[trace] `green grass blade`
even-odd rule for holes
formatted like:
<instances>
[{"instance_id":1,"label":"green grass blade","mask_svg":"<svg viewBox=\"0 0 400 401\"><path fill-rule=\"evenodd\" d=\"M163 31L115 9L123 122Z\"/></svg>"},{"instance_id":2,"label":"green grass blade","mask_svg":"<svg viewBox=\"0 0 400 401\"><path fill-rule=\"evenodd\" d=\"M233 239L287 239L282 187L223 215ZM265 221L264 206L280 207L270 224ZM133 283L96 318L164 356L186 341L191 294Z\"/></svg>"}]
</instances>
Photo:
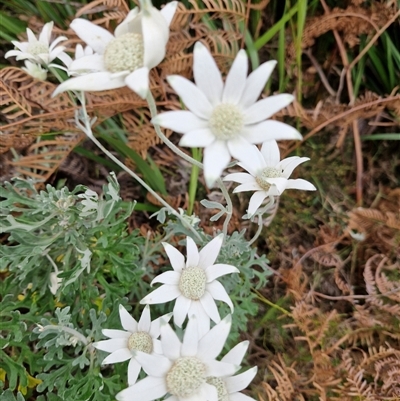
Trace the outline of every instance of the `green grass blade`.
<instances>
[{"instance_id":1,"label":"green grass blade","mask_svg":"<svg viewBox=\"0 0 400 401\"><path fill-rule=\"evenodd\" d=\"M191 215L193 212L194 202L195 202L198 183L199 171L199 167L194 165L193 164L192 168L189 185L189 196L188 215ZM192 148L192 157L196 160L200 161L201 159L202 153L201 149L197 148Z\"/></svg>"},{"instance_id":2,"label":"green grass blade","mask_svg":"<svg viewBox=\"0 0 400 401\"><path fill-rule=\"evenodd\" d=\"M382 134L377 134L365 136L363 136L360 138L364 141L365 140L400 140L400 133L384 133Z\"/></svg>"},{"instance_id":3,"label":"green grass blade","mask_svg":"<svg viewBox=\"0 0 400 401\"><path fill-rule=\"evenodd\" d=\"M275 36L282 28L298 11L299 6L298 3L294 6L275 24L266 32L261 36L254 42L254 45L257 50L259 50Z\"/></svg>"}]
</instances>

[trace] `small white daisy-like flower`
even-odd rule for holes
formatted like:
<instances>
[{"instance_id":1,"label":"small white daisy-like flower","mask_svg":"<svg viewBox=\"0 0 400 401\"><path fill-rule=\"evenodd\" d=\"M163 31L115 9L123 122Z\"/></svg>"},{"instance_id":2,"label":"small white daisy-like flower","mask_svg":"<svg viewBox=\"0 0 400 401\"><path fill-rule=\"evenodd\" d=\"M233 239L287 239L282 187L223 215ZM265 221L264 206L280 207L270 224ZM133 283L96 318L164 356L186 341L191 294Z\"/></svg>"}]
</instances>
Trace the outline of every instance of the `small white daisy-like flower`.
<instances>
[{"instance_id":1,"label":"small white daisy-like flower","mask_svg":"<svg viewBox=\"0 0 400 401\"><path fill-rule=\"evenodd\" d=\"M40 80L45 81L47 77L47 70L43 68L39 64L32 62L28 60L25 60L24 65L25 63L25 67L22 67L23 70L36 79Z\"/></svg>"},{"instance_id":2,"label":"small white daisy-like flower","mask_svg":"<svg viewBox=\"0 0 400 401\"><path fill-rule=\"evenodd\" d=\"M149 91L149 71L160 63L164 58L169 37L169 26L175 13L178 2L174 1L169 3L160 11L153 7L150 0L140 0L141 10L137 8L130 11L125 19L115 30L114 35L107 30L83 19L74 19L70 26L84 42L88 44L96 53L82 57L71 63L69 70L80 76L68 80L60 84L52 96L67 90L97 91L113 89L127 86L144 99ZM90 72L83 75L79 71Z\"/></svg>"},{"instance_id":3,"label":"small white daisy-like flower","mask_svg":"<svg viewBox=\"0 0 400 401\"><path fill-rule=\"evenodd\" d=\"M289 179L290 175L297 166L310 159L306 157L299 157L295 156L280 160L280 153L278 145L276 141L267 141L262 144L261 151L255 146L253 146L247 157L240 159L239 165L249 172L247 173L235 173L229 174L222 180L227 181L233 181L241 184L232 192L256 191L251 197L248 209L248 214L253 215L261 205L265 198L269 196L279 196L283 193L285 189L316 190L315 186L309 182L303 179Z\"/></svg>"},{"instance_id":4,"label":"small white daisy-like flower","mask_svg":"<svg viewBox=\"0 0 400 401\"><path fill-rule=\"evenodd\" d=\"M239 392L247 387L253 379L257 372L257 367L254 367L242 373L235 376L231 375L220 377L211 376L206 378L206 382L216 387L218 394L218 401L255 401L254 399ZM230 363L239 366L248 347L249 343L248 341L244 341L238 344L221 359L221 362Z\"/></svg>"},{"instance_id":5,"label":"small white daisy-like flower","mask_svg":"<svg viewBox=\"0 0 400 401\"><path fill-rule=\"evenodd\" d=\"M208 377L216 377L229 376L239 368L231 363L223 361L217 361L216 358L220 353L229 334L231 323L231 315L228 315L202 337L198 338L197 320L194 316L190 318L181 343L176 334L168 324L162 325L161 330L161 340L163 355L147 355L141 352L137 352L137 357L148 376L134 385L118 393L116 397L117 401L152 401L169 394L168 401L219 401L217 387L206 382Z\"/></svg>"},{"instance_id":6,"label":"small white daisy-like flower","mask_svg":"<svg viewBox=\"0 0 400 401\"><path fill-rule=\"evenodd\" d=\"M136 381L141 369L141 364L137 360L136 356L136 351L140 351L149 354L161 354L162 350L160 340L158 340L160 333L160 324L161 320L168 322L172 314L165 315L151 322L150 312L150 308L147 304L138 323L121 304L119 310L121 324L126 331L121 330L107 329L102 330L103 334L111 339L94 343L93 346L97 349L111 353L102 362L103 365L121 362L129 360L128 371L128 383L131 387Z\"/></svg>"},{"instance_id":7,"label":"small white daisy-like flower","mask_svg":"<svg viewBox=\"0 0 400 401\"><path fill-rule=\"evenodd\" d=\"M208 187L212 186L229 163L231 156L235 158L246 157L252 144L257 144L270 139L301 139L302 137L296 129L284 123L267 119L293 101L293 96L289 94L281 94L265 98L257 101L277 62L270 61L263 64L254 71L247 77L248 65L248 58L244 50L239 50L224 84L219 70L209 50L202 43L196 42L194 50L194 58L193 69L195 84L179 75L168 76L168 82L186 105L189 111L171 111L160 114L153 119L153 123L173 130L184 135L180 141L180 146L197 147L204 147L204 175Z\"/></svg>"},{"instance_id":8,"label":"small white daisy-like flower","mask_svg":"<svg viewBox=\"0 0 400 401\"><path fill-rule=\"evenodd\" d=\"M65 36L60 36L51 43L50 42L51 35L54 23L53 21L45 24L37 40L31 29L27 28L28 42L11 41L18 50L13 50L9 51L5 54L5 58L15 56L17 60L28 60L34 63L47 66L55 59L63 55L65 48L64 46L56 46L62 41L67 40Z\"/></svg>"},{"instance_id":9,"label":"small white daisy-like flower","mask_svg":"<svg viewBox=\"0 0 400 401\"><path fill-rule=\"evenodd\" d=\"M173 268L173 271L167 271L154 278L151 284L160 283L164 284L141 300L141 304L155 304L164 303L176 299L173 311L174 323L180 328L187 316L195 315L199 321L198 326L200 335L204 334L210 328L210 319L217 323L221 320L215 301L216 300L222 301L229 305L233 313L233 304L222 284L215 279L227 274L240 272L237 268L231 265L223 264L214 264L220 251L223 241L223 234L220 234L211 241L199 252L195 243L191 238L187 236L187 258L186 263L183 255L174 247L166 243L162 243Z\"/></svg>"}]
</instances>

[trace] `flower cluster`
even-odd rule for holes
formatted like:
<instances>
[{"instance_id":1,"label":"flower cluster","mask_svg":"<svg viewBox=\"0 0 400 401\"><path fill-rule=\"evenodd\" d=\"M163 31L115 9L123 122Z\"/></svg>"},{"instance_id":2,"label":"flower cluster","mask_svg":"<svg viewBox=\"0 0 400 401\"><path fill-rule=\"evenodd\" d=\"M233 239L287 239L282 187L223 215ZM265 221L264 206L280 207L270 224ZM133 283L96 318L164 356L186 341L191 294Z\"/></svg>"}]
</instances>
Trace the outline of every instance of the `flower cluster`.
<instances>
[{"instance_id":1,"label":"flower cluster","mask_svg":"<svg viewBox=\"0 0 400 401\"><path fill-rule=\"evenodd\" d=\"M224 356L220 356L231 327L231 314L222 319L216 301L226 303L233 314L234 305L225 288L218 279L229 274L240 273L235 266L216 262L226 237L227 229L224 223L224 232L216 236L199 251L192 237L186 236L186 257L177 249L164 241L163 246L172 268L155 277L150 285L163 284L141 299L140 303L145 305L139 321L134 320L122 305L118 308L122 329L103 329L102 334L109 339L95 342L93 347L110 354L101 362L105 365L128 361L127 378L128 387L116 395L118 401L150 401L166 396L168 401L249 401L253 399L239 392L247 387L256 374L257 367L238 374L249 342L239 343ZM249 216L258 215L260 222L267 206L262 207L264 199L279 197L286 189L315 190L314 184L302 179L290 179L293 170L309 158L294 156L281 160L277 140L302 140L301 134L288 124L271 119L273 115L289 105L295 98L290 94L279 94L259 99L276 65L275 61L265 62L248 75L248 58L244 49L239 51L224 82L215 61L207 47L199 41L194 46L193 68L194 82L178 75L168 76L168 82L188 110L170 111L158 114L152 111L152 122L162 140L161 126L182 135L179 145L204 148L203 168L206 185L211 188L217 183L222 186L228 204L229 197L222 181L231 181L239 184L233 192L253 191L247 211ZM17 50L6 52L6 57L14 56L19 60L25 60L26 70L38 79L46 79L47 69L53 66L64 69L70 77L59 85L53 94L55 96L65 91L99 91L127 87L152 104L149 81L150 70L158 65L165 57L170 25L178 5L175 0L159 10L152 6L151 0L140 0L140 8L133 9L115 29L113 33L85 19L78 18L73 20L70 27L87 46L77 45L74 58L67 54L59 43L67 39L62 36L51 42L52 22L45 25L38 38L27 28L28 42L13 42ZM83 208L79 217L91 216L97 209L98 194L88 189L81 195ZM151 321L150 305L168 303L175 300L172 312ZM172 210L183 226L196 234L198 220ZM84 118L77 116L77 124L96 144L85 109ZM56 295L62 282L55 267L50 276L50 291ZM91 250L77 251L84 254L80 264L89 271ZM243 171L224 173L232 158ZM172 315L174 323L183 335L182 340L169 324ZM220 206L221 213L233 214L215 201L209 204ZM64 211L70 206L67 202L57 206ZM56 59L64 65L51 64ZM179 155L183 153L170 144Z\"/></svg>"},{"instance_id":2,"label":"flower cluster","mask_svg":"<svg viewBox=\"0 0 400 401\"><path fill-rule=\"evenodd\" d=\"M221 352L230 331L231 314L221 320L215 301L219 300L229 304L233 313L233 304L224 288L216 279L222 275L239 272L234 266L214 263L218 256L223 242L223 235L218 235L199 252L193 240L187 236L187 259L172 245L162 243L174 270L165 272L155 278L152 283L163 283L164 285L143 298L141 302L147 304L138 323L133 319L124 307L120 306L120 320L125 331L112 329L103 329L103 334L111 339L94 343L94 348L111 353L103 361L103 365L129 360L128 371L128 388L117 394L117 400L144 401L151 401L170 393L169 401L192 401L196 400L227 401L252 399L243 395L235 396L249 384L258 370L253 368L239 375L232 376L238 371L249 342L241 342L219 361L216 359ZM175 306L172 313L163 316L151 322L149 304L168 302L176 298ZM176 326L181 327L187 315L189 316L182 343L168 324L169 319L173 315ZM135 383L142 367L148 377ZM210 319L216 323L210 330Z\"/></svg>"}]
</instances>

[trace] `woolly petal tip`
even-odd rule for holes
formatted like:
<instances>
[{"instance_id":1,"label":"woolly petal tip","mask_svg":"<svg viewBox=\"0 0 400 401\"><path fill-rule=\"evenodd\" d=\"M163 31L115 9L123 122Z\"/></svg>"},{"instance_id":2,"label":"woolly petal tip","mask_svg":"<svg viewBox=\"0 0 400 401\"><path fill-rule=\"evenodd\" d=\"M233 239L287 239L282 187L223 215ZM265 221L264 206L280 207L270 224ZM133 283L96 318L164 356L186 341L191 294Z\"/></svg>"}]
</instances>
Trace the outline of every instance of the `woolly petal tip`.
<instances>
[{"instance_id":1,"label":"woolly petal tip","mask_svg":"<svg viewBox=\"0 0 400 401\"><path fill-rule=\"evenodd\" d=\"M130 74L126 77L125 81L128 87L137 94L143 99L147 97L149 90L149 70L147 67L143 67L136 70Z\"/></svg>"}]
</instances>

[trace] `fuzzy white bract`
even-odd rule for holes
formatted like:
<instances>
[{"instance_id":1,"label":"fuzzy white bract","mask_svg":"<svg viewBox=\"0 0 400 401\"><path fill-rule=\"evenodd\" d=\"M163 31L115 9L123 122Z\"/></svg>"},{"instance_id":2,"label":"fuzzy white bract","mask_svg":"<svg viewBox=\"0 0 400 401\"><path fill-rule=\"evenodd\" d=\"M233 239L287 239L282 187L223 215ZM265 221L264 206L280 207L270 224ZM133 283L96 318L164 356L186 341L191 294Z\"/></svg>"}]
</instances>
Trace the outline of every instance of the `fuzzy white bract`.
<instances>
[{"instance_id":1,"label":"fuzzy white bract","mask_svg":"<svg viewBox=\"0 0 400 401\"><path fill-rule=\"evenodd\" d=\"M221 320L215 301L216 300L222 301L229 305L233 313L233 304L222 284L215 279L227 274L240 272L237 268L231 265L223 264L214 264L220 251L223 241L223 234L220 234L211 241L199 252L195 243L191 238L187 236L187 256L186 263L183 255L176 248L166 243L162 243L173 268L173 271L167 271L154 278L151 284L162 283L164 284L141 300L141 304L155 304L164 303L176 299L173 311L174 323L180 328L187 316L196 315L198 322L198 327L200 336L208 331L210 326L210 319L217 323Z\"/></svg>"},{"instance_id":2,"label":"fuzzy white bract","mask_svg":"<svg viewBox=\"0 0 400 401\"><path fill-rule=\"evenodd\" d=\"M262 144L261 151L254 145L246 158L241 158L239 165L249 172L247 173L232 173L224 177L223 181L233 181L241 184L233 192L255 191L250 200L248 211L248 215L253 215L261 205L265 198L269 196L279 196L287 189L316 190L315 186L309 182L303 179L289 179L290 175L297 166L310 159L306 157L299 157L295 156L280 160L280 153L278 145L276 141L267 141Z\"/></svg>"},{"instance_id":3,"label":"fuzzy white bract","mask_svg":"<svg viewBox=\"0 0 400 401\"><path fill-rule=\"evenodd\" d=\"M112 89L127 86L143 98L147 95L149 88L149 71L160 63L164 58L169 37L169 26L175 13L178 2L174 1L169 3L160 11L153 7L150 0L140 0L141 8L140 13L138 8L131 10L125 19L115 30L114 35L107 30L83 19L74 19L70 26L84 42L88 44L96 53L82 57L72 62L69 68L73 75L81 75L63 82L56 90L52 96L67 90L96 91ZM87 73L81 76L82 71Z\"/></svg>"},{"instance_id":4,"label":"fuzzy white bract","mask_svg":"<svg viewBox=\"0 0 400 401\"><path fill-rule=\"evenodd\" d=\"M149 354L162 354L161 341L157 339L160 335L160 325L161 319L167 323L173 314L165 315L151 322L150 313L150 308L147 304L138 323L121 304L119 310L121 324L125 330L106 329L102 330L103 334L111 339L97 342L92 345L96 348L111 353L103 360L102 364L109 364L121 362L129 360L128 371L128 384L133 385L136 381L141 370L141 366L136 357L136 351L140 351Z\"/></svg>"},{"instance_id":5,"label":"fuzzy white bract","mask_svg":"<svg viewBox=\"0 0 400 401\"><path fill-rule=\"evenodd\" d=\"M208 49L198 41L194 49L194 61L193 68L195 84L180 76L168 76L168 82L180 97L189 111L170 111L156 116L151 122L185 135L180 140L180 146L197 147L204 147L204 174L207 186L211 187L220 176L232 157L239 159L247 156L251 148L251 144L257 144L267 140L276 139L301 139L302 137L298 131L289 125L280 122L267 119L293 101L293 96L289 94L280 94L257 101L277 62L271 61L264 63L247 77L248 65L248 58L244 50L239 50L224 84L219 70Z\"/></svg>"},{"instance_id":6,"label":"fuzzy white bract","mask_svg":"<svg viewBox=\"0 0 400 401\"><path fill-rule=\"evenodd\" d=\"M202 337L198 338L197 320L194 316L190 318L185 331L182 344L176 334L168 324L162 325L161 330L161 340L163 356L145 354L137 351L137 357L148 376L134 385L118 393L116 397L117 401L150 401L158 399L169 393L168 401L219 401L217 388L207 382L208 378L213 377L217 378L232 375L239 367L229 362L216 360L224 345L229 333L231 324L231 315L228 315Z\"/></svg>"},{"instance_id":7,"label":"fuzzy white bract","mask_svg":"<svg viewBox=\"0 0 400 401\"><path fill-rule=\"evenodd\" d=\"M33 63L39 64L47 67L53 60L63 55L65 48L64 46L56 46L62 41L67 40L65 36L60 36L51 43L50 44L51 35L54 23L53 21L45 24L37 40L31 29L27 28L28 42L11 41L18 50L13 50L9 51L5 54L5 58L15 56L17 60L28 60Z\"/></svg>"}]
</instances>

